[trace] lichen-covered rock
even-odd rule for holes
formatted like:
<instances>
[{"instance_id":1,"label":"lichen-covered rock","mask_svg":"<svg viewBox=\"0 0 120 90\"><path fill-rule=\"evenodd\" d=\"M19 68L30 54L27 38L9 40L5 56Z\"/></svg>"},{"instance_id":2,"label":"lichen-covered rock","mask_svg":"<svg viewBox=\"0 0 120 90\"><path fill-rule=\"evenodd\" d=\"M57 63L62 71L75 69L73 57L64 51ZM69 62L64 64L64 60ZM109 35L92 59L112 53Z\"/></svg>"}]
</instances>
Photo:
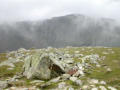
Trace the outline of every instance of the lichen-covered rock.
<instances>
[{"instance_id":1,"label":"lichen-covered rock","mask_svg":"<svg viewBox=\"0 0 120 90\"><path fill-rule=\"evenodd\" d=\"M46 53L42 54L36 54L30 57L26 58L24 66L24 72L23 74L29 79L35 78L39 79L43 79L47 80L45 79L50 79L50 78L58 76L64 73L65 71L65 70L62 63L58 60L57 59L53 54L53 56L48 54L49 53Z\"/></svg>"}]
</instances>

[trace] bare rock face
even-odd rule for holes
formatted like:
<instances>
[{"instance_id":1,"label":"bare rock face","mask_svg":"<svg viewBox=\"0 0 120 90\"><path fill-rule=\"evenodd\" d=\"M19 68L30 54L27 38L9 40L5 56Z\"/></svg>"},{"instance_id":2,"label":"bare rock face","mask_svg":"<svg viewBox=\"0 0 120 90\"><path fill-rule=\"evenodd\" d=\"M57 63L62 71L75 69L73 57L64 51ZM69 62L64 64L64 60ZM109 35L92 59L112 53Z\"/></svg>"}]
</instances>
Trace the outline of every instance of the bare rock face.
<instances>
[{"instance_id":1,"label":"bare rock face","mask_svg":"<svg viewBox=\"0 0 120 90\"><path fill-rule=\"evenodd\" d=\"M56 77L64 73L65 71L63 66L61 62L58 61L60 60L55 60L58 58L55 58L55 57L48 54L49 53L45 53L43 54L34 54L33 56L29 57L26 58L24 66L24 71L23 75L27 77L29 79L33 79L33 78L46 80L48 79L52 79L50 78Z\"/></svg>"}]
</instances>

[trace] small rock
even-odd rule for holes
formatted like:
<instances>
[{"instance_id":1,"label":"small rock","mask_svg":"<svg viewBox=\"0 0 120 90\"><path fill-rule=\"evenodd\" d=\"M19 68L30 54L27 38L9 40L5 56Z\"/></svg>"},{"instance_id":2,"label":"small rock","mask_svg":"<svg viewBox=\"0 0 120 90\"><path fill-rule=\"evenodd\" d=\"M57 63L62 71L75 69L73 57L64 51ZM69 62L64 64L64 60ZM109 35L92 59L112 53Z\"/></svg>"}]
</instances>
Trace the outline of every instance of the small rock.
<instances>
[{"instance_id":1,"label":"small rock","mask_svg":"<svg viewBox=\"0 0 120 90\"><path fill-rule=\"evenodd\" d=\"M69 79L74 82L77 80L77 77L70 77Z\"/></svg>"},{"instance_id":2,"label":"small rock","mask_svg":"<svg viewBox=\"0 0 120 90\"><path fill-rule=\"evenodd\" d=\"M31 82L29 83L43 83L45 81L39 80L35 80Z\"/></svg>"},{"instance_id":3,"label":"small rock","mask_svg":"<svg viewBox=\"0 0 120 90\"><path fill-rule=\"evenodd\" d=\"M65 82L62 82L58 84L58 88L64 88L66 84Z\"/></svg>"},{"instance_id":4,"label":"small rock","mask_svg":"<svg viewBox=\"0 0 120 90\"><path fill-rule=\"evenodd\" d=\"M74 90L74 88L70 87L69 86L67 90Z\"/></svg>"},{"instance_id":5,"label":"small rock","mask_svg":"<svg viewBox=\"0 0 120 90\"><path fill-rule=\"evenodd\" d=\"M73 52L77 54L80 52L78 51Z\"/></svg>"},{"instance_id":6,"label":"small rock","mask_svg":"<svg viewBox=\"0 0 120 90\"><path fill-rule=\"evenodd\" d=\"M88 90L89 88L89 86L85 85L81 88L83 88L83 90Z\"/></svg>"},{"instance_id":7,"label":"small rock","mask_svg":"<svg viewBox=\"0 0 120 90\"><path fill-rule=\"evenodd\" d=\"M78 73L82 76L84 76L84 74L83 70L78 70Z\"/></svg>"},{"instance_id":8,"label":"small rock","mask_svg":"<svg viewBox=\"0 0 120 90\"><path fill-rule=\"evenodd\" d=\"M69 58L71 57L70 54L64 54L64 57Z\"/></svg>"},{"instance_id":9,"label":"small rock","mask_svg":"<svg viewBox=\"0 0 120 90\"><path fill-rule=\"evenodd\" d=\"M104 81L100 81L100 85L101 84L105 85L107 83Z\"/></svg>"},{"instance_id":10,"label":"small rock","mask_svg":"<svg viewBox=\"0 0 120 90\"><path fill-rule=\"evenodd\" d=\"M42 88L46 87L52 84L49 82L45 83L39 85L38 83L38 85Z\"/></svg>"},{"instance_id":11,"label":"small rock","mask_svg":"<svg viewBox=\"0 0 120 90\"><path fill-rule=\"evenodd\" d=\"M101 65L97 64L96 67L101 67Z\"/></svg>"},{"instance_id":12,"label":"small rock","mask_svg":"<svg viewBox=\"0 0 120 90\"><path fill-rule=\"evenodd\" d=\"M107 68L107 72L111 72L112 70L109 68Z\"/></svg>"},{"instance_id":13,"label":"small rock","mask_svg":"<svg viewBox=\"0 0 120 90\"><path fill-rule=\"evenodd\" d=\"M93 88L90 90L98 90L98 88Z\"/></svg>"},{"instance_id":14,"label":"small rock","mask_svg":"<svg viewBox=\"0 0 120 90\"><path fill-rule=\"evenodd\" d=\"M55 83L59 81L60 79L60 77L56 77L58 78L55 78L49 81Z\"/></svg>"},{"instance_id":15,"label":"small rock","mask_svg":"<svg viewBox=\"0 0 120 90\"><path fill-rule=\"evenodd\" d=\"M81 65L83 64L77 63L77 65L79 69L80 70L84 70L83 66Z\"/></svg>"},{"instance_id":16,"label":"small rock","mask_svg":"<svg viewBox=\"0 0 120 90\"><path fill-rule=\"evenodd\" d=\"M91 87L95 87L95 85L90 85Z\"/></svg>"},{"instance_id":17,"label":"small rock","mask_svg":"<svg viewBox=\"0 0 120 90\"><path fill-rule=\"evenodd\" d=\"M100 82L96 79L92 79L88 82L91 84L98 84Z\"/></svg>"},{"instance_id":18,"label":"small rock","mask_svg":"<svg viewBox=\"0 0 120 90\"><path fill-rule=\"evenodd\" d=\"M9 89L16 90L16 87L12 87Z\"/></svg>"},{"instance_id":19,"label":"small rock","mask_svg":"<svg viewBox=\"0 0 120 90\"><path fill-rule=\"evenodd\" d=\"M99 86L100 90L108 90L103 86Z\"/></svg>"},{"instance_id":20,"label":"small rock","mask_svg":"<svg viewBox=\"0 0 120 90\"><path fill-rule=\"evenodd\" d=\"M69 79L70 78L70 74L64 74L60 77L63 79Z\"/></svg>"},{"instance_id":21,"label":"small rock","mask_svg":"<svg viewBox=\"0 0 120 90\"><path fill-rule=\"evenodd\" d=\"M17 78L15 81L19 81Z\"/></svg>"},{"instance_id":22,"label":"small rock","mask_svg":"<svg viewBox=\"0 0 120 90\"><path fill-rule=\"evenodd\" d=\"M25 48L21 48L17 51L20 52L26 51L26 49Z\"/></svg>"},{"instance_id":23,"label":"small rock","mask_svg":"<svg viewBox=\"0 0 120 90\"><path fill-rule=\"evenodd\" d=\"M118 90L116 88L109 86L108 85L108 89L113 90Z\"/></svg>"},{"instance_id":24,"label":"small rock","mask_svg":"<svg viewBox=\"0 0 120 90\"><path fill-rule=\"evenodd\" d=\"M82 85L82 81L80 80L76 80L75 83L76 85L81 86Z\"/></svg>"}]
</instances>

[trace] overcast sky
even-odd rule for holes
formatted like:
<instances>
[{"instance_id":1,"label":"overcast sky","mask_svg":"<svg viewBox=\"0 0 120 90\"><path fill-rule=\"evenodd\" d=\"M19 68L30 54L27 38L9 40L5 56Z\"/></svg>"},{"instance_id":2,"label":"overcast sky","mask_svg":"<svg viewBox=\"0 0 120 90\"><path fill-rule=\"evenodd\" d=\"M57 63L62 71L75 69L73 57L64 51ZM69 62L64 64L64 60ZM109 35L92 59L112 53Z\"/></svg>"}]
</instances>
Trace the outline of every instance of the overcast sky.
<instances>
[{"instance_id":1,"label":"overcast sky","mask_svg":"<svg viewBox=\"0 0 120 90\"><path fill-rule=\"evenodd\" d=\"M119 20L120 20L120 1L118 0L0 0L0 22L9 21L13 21L30 20L40 20L50 18L55 16L59 16L73 13L82 14L89 16L96 17L102 17L113 18Z\"/></svg>"}]
</instances>

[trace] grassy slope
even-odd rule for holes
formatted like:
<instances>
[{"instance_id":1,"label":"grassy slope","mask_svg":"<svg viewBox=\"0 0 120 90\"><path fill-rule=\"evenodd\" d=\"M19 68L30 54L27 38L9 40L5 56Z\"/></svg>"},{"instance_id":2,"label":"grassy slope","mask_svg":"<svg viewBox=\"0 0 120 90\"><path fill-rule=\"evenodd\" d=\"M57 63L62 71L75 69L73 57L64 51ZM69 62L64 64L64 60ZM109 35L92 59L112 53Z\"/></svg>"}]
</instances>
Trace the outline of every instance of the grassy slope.
<instances>
[{"instance_id":1,"label":"grassy slope","mask_svg":"<svg viewBox=\"0 0 120 90\"><path fill-rule=\"evenodd\" d=\"M111 72L107 72L105 69L105 67L96 68L96 67L91 70L92 72L91 74L87 74L87 77L94 78L101 80L103 80L107 82L108 84L117 88L120 89L119 85L120 87L120 48L92 48L82 47L80 48L62 48L59 50L64 51L69 51L70 54L73 54L75 50L76 51L80 51L81 54L86 55L95 54L99 54L101 57L104 56L106 57L104 61L103 59L100 63L102 64L100 65L105 65L103 64L108 65L106 66L112 69L112 71ZM21 70L23 63L16 63L15 66L16 64L16 68L10 71L11 70L7 70L8 66L6 66L0 67L0 80L3 80L8 78L11 77L17 73L21 72ZM0 64L3 61L7 60L6 55L8 54L3 53L5 54L0 54ZM26 81L24 85L30 85L29 81L30 83L30 81L24 78L22 80ZM19 81L17 84L17 86L23 86L22 83L21 85ZM76 61L79 62L79 59L75 58ZM104 54L103 52L107 52L109 54ZM33 50L30 52L29 53L33 52ZM72 83L70 82L68 81L68 83ZM54 49L53 50L54 52ZM113 52L115 53L112 53Z\"/></svg>"},{"instance_id":2,"label":"grassy slope","mask_svg":"<svg viewBox=\"0 0 120 90\"><path fill-rule=\"evenodd\" d=\"M70 53L72 54L73 52L77 50L77 51L81 51L79 52L85 55L96 54L97 54L102 57L103 56L107 57L104 59L106 60L102 60L101 63L100 61L101 65L105 65L113 70L111 71L113 72L107 72L105 68L105 67L96 68L96 67L92 69L92 73L87 75L87 77L94 78L101 80L104 80L110 85L120 89L120 48L88 48L85 47L81 48L74 48L70 49ZM107 52L109 54L104 54L103 52ZM74 59L77 61L80 61L78 60Z\"/></svg>"}]
</instances>

